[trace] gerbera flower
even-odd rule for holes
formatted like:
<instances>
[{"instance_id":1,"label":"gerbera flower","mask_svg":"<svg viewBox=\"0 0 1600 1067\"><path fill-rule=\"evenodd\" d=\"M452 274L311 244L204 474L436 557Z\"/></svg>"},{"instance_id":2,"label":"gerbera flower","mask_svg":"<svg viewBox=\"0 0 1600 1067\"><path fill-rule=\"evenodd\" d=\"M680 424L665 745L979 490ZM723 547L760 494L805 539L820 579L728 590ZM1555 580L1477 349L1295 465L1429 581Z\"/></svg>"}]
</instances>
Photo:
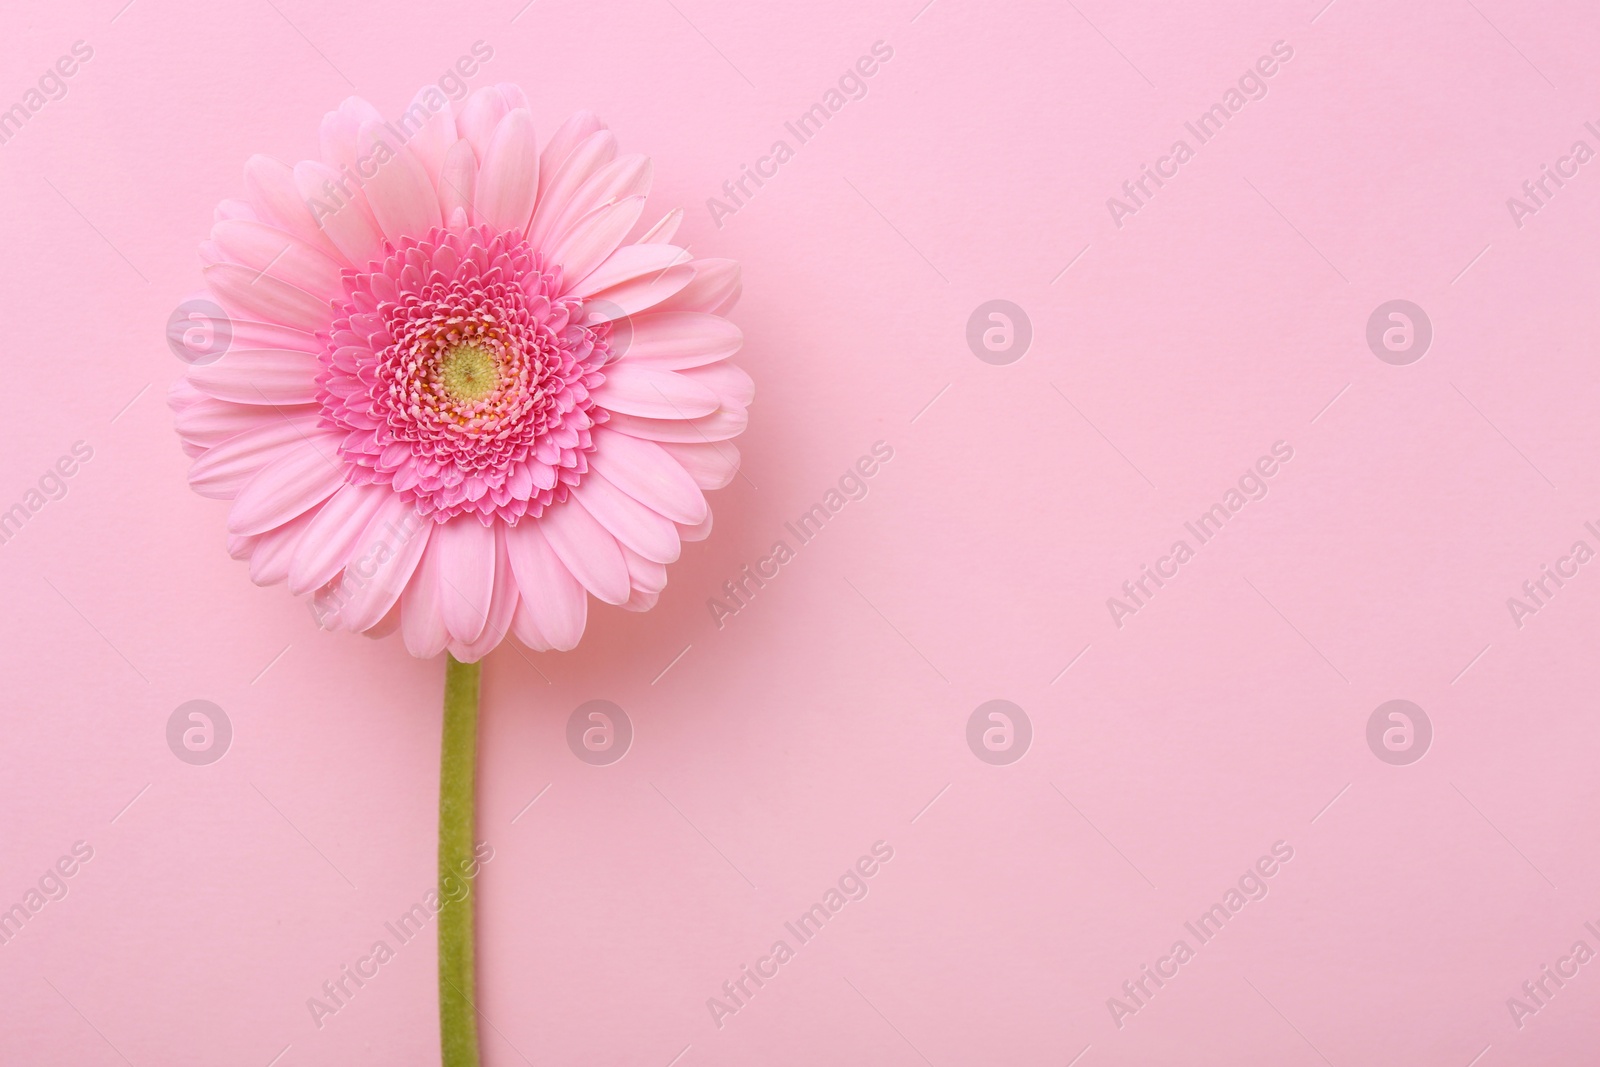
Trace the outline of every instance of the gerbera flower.
<instances>
[{"instance_id":1,"label":"gerbera flower","mask_svg":"<svg viewBox=\"0 0 1600 1067\"><path fill-rule=\"evenodd\" d=\"M682 213L676 210L635 237L652 175L648 157L619 154L616 139L592 113L575 114L540 146L526 98L516 86L499 84L452 106L431 86L395 124L355 97L322 121L319 159L287 164L257 155L245 167L245 199L222 202L202 254L207 288L225 314L229 344L219 360L193 364L170 395L197 493L233 501L228 520L230 554L249 561L252 580L309 595L323 626L378 635L399 629L412 654L477 661L510 633L532 650L570 649L585 630L588 596L636 611L654 605L683 541L705 537L712 521L703 492L731 481L754 385L727 360L741 346L741 331L723 317L739 296L739 268L729 260L695 259L671 241Z\"/></svg>"}]
</instances>

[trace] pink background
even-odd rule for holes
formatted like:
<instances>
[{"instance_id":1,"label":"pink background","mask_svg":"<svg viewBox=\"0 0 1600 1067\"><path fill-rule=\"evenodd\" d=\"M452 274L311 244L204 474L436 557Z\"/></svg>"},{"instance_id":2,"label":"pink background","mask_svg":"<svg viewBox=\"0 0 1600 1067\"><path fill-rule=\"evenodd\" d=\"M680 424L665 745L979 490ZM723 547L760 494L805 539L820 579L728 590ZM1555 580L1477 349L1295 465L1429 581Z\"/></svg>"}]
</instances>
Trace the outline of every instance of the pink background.
<instances>
[{"instance_id":1,"label":"pink background","mask_svg":"<svg viewBox=\"0 0 1600 1067\"><path fill-rule=\"evenodd\" d=\"M656 611L638 617L599 607L577 653L494 652L485 665L479 833L496 851L479 881L482 1038L487 1063L682 1065L1579 1065L1597 1058L1600 963L1589 963L1519 1029L1505 1002L1600 922L1594 704L1600 565L1589 565L1519 630L1505 602L1600 520L1599 160L1517 227L1505 202L1600 120L1599 13L1588 3L1485 0L979 4L966 0L752 4L723 0L347 5L99 0L6 14L1 108L81 39L95 54L0 152L5 403L0 510L18 501L80 439L94 456L0 551L6 739L0 766L0 907L10 906L77 840L95 855L0 953L0 1061L11 1065L437 1063L432 928L318 1029L305 1003L431 886L442 664L411 660L399 643L323 634L282 588L256 589L223 550L225 505L192 495L162 396L181 368L161 339L166 316L198 283L197 245L251 152L306 157L322 113L356 91L392 115L480 39L495 55L472 83L520 81L546 130L589 106L656 163L658 205L684 204L694 251L744 261L744 362L760 385L740 479L715 496L717 532L686 550ZM1105 603L1280 439L1295 449L1269 488L1119 630ZM1105 203L1279 39L1294 59L1134 217L1115 227ZM894 58L720 230L704 204L881 39ZM895 458L721 630L706 604L881 439ZM895 857L721 1029L706 1004L879 839ZM1279 840L1295 850L1269 886L1119 1029L1106 1005ZM595 697L626 708L637 736L620 763L589 767L566 748L567 715ZM1372 309L1399 297L1424 307L1436 336L1419 363L1389 366L1363 340ZM200 697L226 709L233 747L209 767L180 763L164 741L173 708ZM1425 759L1392 767L1367 748L1367 716L1395 697L1417 702L1435 728ZM1025 708L1035 736L1020 762L992 767L967 748L968 715L996 697ZM1026 309L1033 346L1010 366L981 363L964 338L972 309L999 297Z\"/></svg>"}]
</instances>

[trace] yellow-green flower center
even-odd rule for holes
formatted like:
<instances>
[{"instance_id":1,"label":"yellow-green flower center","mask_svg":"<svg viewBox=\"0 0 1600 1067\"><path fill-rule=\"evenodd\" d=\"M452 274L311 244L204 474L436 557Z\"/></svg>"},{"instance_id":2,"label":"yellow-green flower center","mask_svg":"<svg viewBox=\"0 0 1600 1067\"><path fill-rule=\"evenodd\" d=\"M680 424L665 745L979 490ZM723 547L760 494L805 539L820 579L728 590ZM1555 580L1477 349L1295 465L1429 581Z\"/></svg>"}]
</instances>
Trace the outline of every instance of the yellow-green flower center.
<instances>
[{"instance_id":1,"label":"yellow-green flower center","mask_svg":"<svg viewBox=\"0 0 1600 1067\"><path fill-rule=\"evenodd\" d=\"M493 354L485 348L470 343L455 346L444 353L439 366L439 380L452 399L468 402L478 401L490 395L498 384L498 364Z\"/></svg>"}]
</instances>

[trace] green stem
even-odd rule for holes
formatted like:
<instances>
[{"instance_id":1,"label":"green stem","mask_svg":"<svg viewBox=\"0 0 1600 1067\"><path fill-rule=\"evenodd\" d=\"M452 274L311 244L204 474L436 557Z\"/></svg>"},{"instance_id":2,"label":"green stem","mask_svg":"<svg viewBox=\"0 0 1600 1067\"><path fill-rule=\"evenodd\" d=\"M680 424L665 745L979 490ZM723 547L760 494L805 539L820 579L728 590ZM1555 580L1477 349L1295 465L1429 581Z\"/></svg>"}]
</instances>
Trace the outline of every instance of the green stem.
<instances>
[{"instance_id":1,"label":"green stem","mask_svg":"<svg viewBox=\"0 0 1600 1067\"><path fill-rule=\"evenodd\" d=\"M480 664L462 664L447 653L440 777L438 871L439 876L438 951L442 1064L446 1067L479 1067L474 968L474 906L470 873L474 871L474 797Z\"/></svg>"}]
</instances>

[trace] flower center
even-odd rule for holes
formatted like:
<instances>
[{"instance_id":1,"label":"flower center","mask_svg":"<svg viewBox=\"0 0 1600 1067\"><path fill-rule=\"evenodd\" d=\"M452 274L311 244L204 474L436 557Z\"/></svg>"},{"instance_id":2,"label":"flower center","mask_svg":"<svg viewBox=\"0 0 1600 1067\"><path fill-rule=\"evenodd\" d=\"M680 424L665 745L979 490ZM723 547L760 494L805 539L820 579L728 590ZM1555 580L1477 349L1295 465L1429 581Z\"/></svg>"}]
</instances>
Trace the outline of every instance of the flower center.
<instances>
[{"instance_id":1,"label":"flower center","mask_svg":"<svg viewBox=\"0 0 1600 1067\"><path fill-rule=\"evenodd\" d=\"M441 385L452 399L469 403L481 400L493 392L498 382L499 366L493 354L479 345L467 343L456 345L446 351L440 361L438 373Z\"/></svg>"}]
</instances>

